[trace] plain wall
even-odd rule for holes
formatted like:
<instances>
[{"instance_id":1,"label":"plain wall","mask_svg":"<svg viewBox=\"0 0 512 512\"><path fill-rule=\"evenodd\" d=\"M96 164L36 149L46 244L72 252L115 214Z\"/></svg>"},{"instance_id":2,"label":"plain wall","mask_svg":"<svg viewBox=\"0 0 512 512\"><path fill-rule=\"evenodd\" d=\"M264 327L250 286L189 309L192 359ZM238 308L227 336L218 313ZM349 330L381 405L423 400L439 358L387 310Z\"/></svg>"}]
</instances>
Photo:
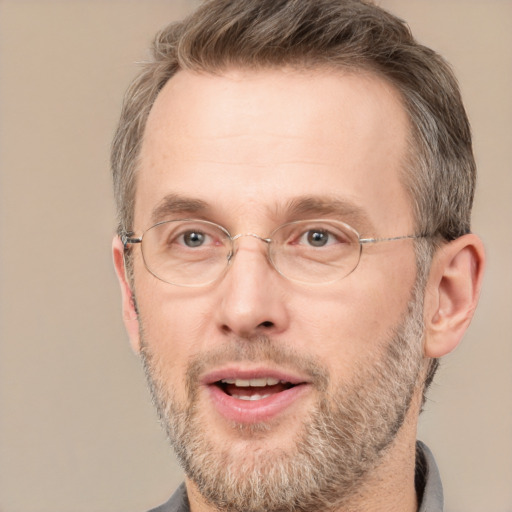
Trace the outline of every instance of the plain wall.
<instances>
[{"instance_id":1,"label":"plain wall","mask_svg":"<svg viewBox=\"0 0 512 512\"><path fill-rule=\"evenodd\" d=\"M115 225L108 160L109 145L119 112L122 94L156 30L189 10L195 2L150 0L0 0L0 511L5 512L141 512L166 500L182 478L154 414L137 358L132 353L121 323L120 296L111 262L110 244ZM407 20L418 38L444 55L452 63L459 78L472 124L480 175L474 213L474 231L482 235L488 252L488 266L480 307L461 347L444 361L421 420L419 437L427 442L436 455L444 481L447 512L512 512L512 213L512 2L508 0L381 0L381 4Z\"/></svg>"}]
</instances>

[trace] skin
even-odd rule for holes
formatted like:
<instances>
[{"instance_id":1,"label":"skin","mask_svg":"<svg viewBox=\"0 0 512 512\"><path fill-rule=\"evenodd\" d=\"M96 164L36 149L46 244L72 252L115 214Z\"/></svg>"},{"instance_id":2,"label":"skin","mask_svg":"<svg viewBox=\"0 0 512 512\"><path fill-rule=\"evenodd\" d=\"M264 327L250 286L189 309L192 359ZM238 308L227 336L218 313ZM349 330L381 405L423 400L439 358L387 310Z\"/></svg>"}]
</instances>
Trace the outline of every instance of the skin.
<instances>
[{"instance_id":1,"label":"skin","mask_svg":"<svg viewBox=\"0 0 512 512\"><path fill-rule=\"evenodd\" d=\"M292 220L287 204L305 196L340 201L348 206L344 219L363 236L380 238L414 234L414 222L410 201L399 177L406 154L409 122L398 94L388 83L370 74L323 71L270 70L252 71L232 70L216 76L181 71L169 81L157 99L148 120L137 181L134 232L138 235L155 223L155 210L169 194L200 200L208 205L192 215L224 225L232 234L253 232L265 237L279 225ZM197 397L206 436L220 446L231 446L232 453L241 455L274 449L291 450L301 420L323 395L330 396L341 383L350 385L357 367L375 364L383 353L391 331L402 320L417 275L412 240L365 246L358 268L343 280L324 286L298 284L284 279L267 262L264 243L249 236L238 241L238 252L227 273L211 285L200 288L175 287L158 280L144 268L139 247L134 250L134 283L129 283L125 276L120 239L114 239L114 259L123 295L124 319L134 350L140 351L140 326L143 321L145 342L159 358L160 378L174 391L177 402L186 404L185 374L188 362L199 355L265 334L296 354L314 358L332 377L325 392L311 385L282 412L268 420L268 431L254 439L243 429L237 430L218 412L203 385ZM472 316L479 294L484 256L480 240L471 234L445 245L436 253L426 288L424 308L425 330L424 357L440 357L456 347ZM422 386L419 381L408 415L396 438L355 499L350 510L413 511L417 506L414 484L414 445ZM212 511L190 480L186 480L192 512ZM236 362L237 368L251 370L253 363ZM134 310L132 294L136 290L138 313ZM173 216L191 217L190 212L173 212Z\"/></svg>"}]
</instances>

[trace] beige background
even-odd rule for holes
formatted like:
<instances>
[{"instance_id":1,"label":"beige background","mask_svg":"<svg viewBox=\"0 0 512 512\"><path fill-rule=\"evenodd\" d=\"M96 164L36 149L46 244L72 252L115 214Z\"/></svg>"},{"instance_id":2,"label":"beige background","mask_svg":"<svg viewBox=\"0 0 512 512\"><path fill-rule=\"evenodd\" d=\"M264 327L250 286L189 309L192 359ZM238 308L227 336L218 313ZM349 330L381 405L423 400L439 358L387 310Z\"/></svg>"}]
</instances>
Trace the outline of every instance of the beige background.
<instances>
[{"instance_id":1,"label":"beige background","mask_svg":"<svg viewBox=\"0 0 512 512\"><path fill-rule=\"evenodd\" d=\"M0 0L0 214L0 337L0 512L140 512L165 500L182 478L155 419L136 356L131 353L121 322L119 294L111 264L110 243L115 224L107 155L123 92L156 29L191 8L193 1L65 0ZM480 174L473 229L481 234L487 246L489 262L480 308L461 348L444 362L422 420L420 435L434 450L443 474L448 512L512 512L512 251L512 2L508 0L384 0L380 3L408 20L419 39L443 53L453 64L460 80L473 126Z\"/></svg>"}]
</instances>

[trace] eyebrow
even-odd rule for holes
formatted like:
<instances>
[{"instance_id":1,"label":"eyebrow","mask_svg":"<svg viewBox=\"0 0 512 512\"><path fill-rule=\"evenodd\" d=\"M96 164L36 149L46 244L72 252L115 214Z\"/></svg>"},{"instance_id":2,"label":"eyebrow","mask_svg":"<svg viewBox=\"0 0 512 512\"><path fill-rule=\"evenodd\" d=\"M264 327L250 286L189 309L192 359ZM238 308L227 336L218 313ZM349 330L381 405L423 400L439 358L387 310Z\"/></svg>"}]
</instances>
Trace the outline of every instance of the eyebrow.
<instances>
[{"instance_id":1,"label":"eyebrow","mask_svg":"<svg viewBox=\"0 0 512 512\"><path fill-rule=\"evenodd\" d=\"M295 198L282 205L277 205L271 210L273 215L277 217L285 217L289 220L311 217L328 217L343 221L349 224L360 232L373 230L373 225L364 209L352 201L334 196L323 196L308 195ZM166 220L176 215L198 215L205 216L212 211L212 206L207 202L203 200L172 193L165 196L152 211L151 220L153 224Z\"/></svg>"},{"instance_id":2,"label":"eyebrow","mask_svg":"<svg viewBox=\"0 0 512 512\"><path fill-rule=\"evenodd\" d=\"M374 227L366 211L360 206L351 201L332 196L302 196L292 200L287 204L285 209L292 218L313 216L324 217L333 217L350 225L359 231L372 231Z\"/></svg>"},{"instance_id":3,"label":"eyebrow","mask_svg":"<svg viewBox=\"0 0 512 512\"><path fill-rule=\"evenodd\" d=\"M151 220L153 224L160 222L176 214L195 214L202 213L210 209L210 205L204 201L196 198L192 198L175 194L169 194L165 196L153 210L151 214Z\"/></svg>"}]
</instances>

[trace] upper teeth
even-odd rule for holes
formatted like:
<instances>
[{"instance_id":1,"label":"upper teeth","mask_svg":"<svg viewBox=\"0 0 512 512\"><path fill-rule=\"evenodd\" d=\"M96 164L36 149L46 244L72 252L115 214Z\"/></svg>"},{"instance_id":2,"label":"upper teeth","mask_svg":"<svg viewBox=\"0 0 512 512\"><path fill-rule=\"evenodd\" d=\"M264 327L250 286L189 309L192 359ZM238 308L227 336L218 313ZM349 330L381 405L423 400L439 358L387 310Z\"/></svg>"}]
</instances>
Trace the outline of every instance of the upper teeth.
<instances>
[{"instance_id":1,"label":"upper teeth","mask_svg":"<svg viewBox=\"0 0 512 512\"><path fill-rule=\"evenodd\" d=\"M233 384L238 387L259 387L272 386L278 384L280 381L274 378L259 378L255 379L247 379L249 380L241 379L222 379L221 382L225 384Z\"/></svg>"}]
</instances>

